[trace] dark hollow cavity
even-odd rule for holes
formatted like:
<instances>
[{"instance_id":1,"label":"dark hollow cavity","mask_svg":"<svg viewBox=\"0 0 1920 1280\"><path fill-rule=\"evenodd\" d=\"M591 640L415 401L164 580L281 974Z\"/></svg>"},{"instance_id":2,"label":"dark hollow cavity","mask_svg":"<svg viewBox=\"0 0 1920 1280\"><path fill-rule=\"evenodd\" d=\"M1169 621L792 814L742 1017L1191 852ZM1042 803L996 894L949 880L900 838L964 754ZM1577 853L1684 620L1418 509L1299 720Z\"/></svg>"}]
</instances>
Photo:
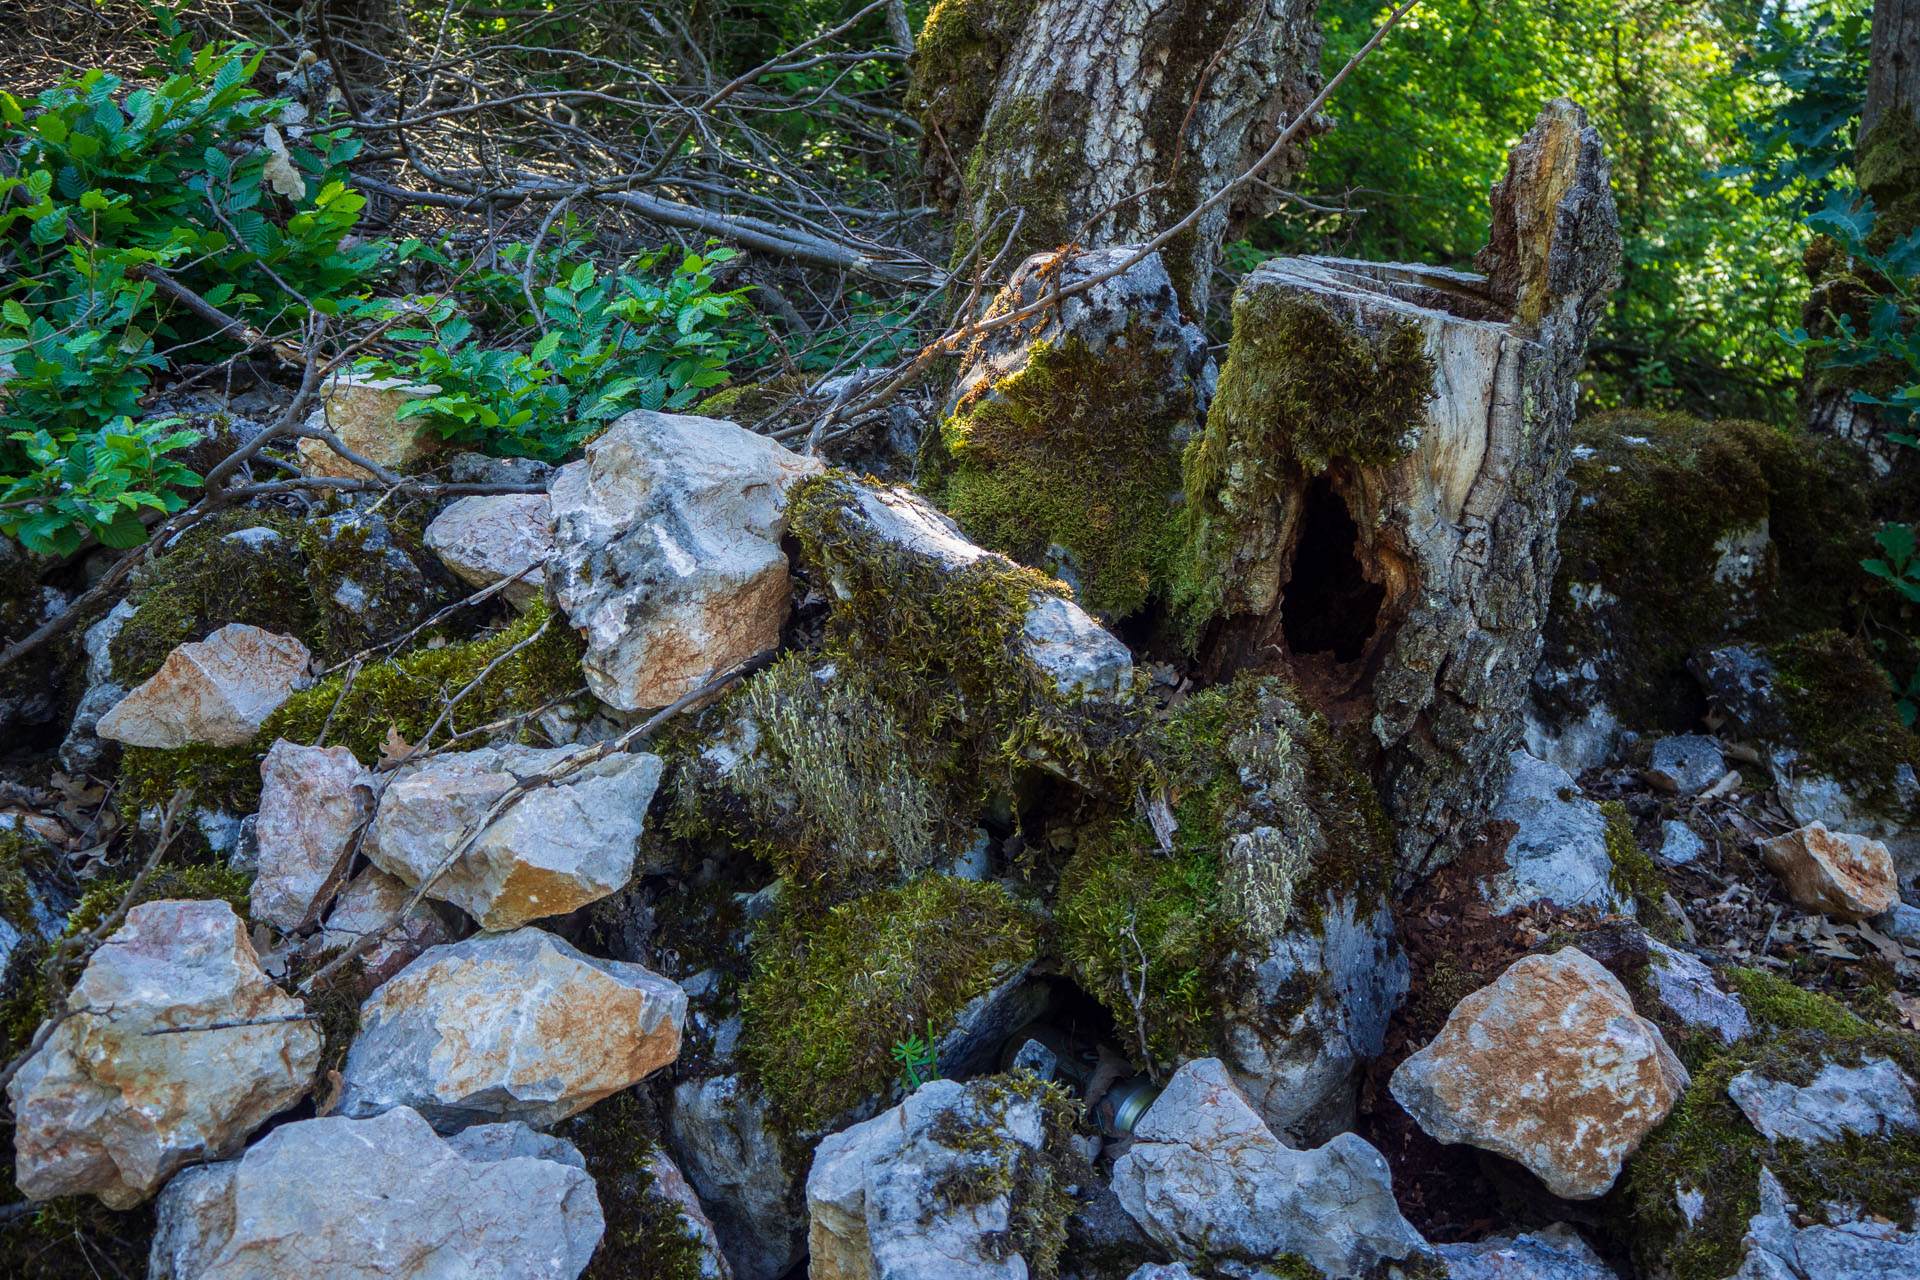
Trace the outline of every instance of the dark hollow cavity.
<instances>
[{"instance_id":1,"label":"dark hollow cavity","mask_svg":"<svg viewBox=\"0 0 1920 1280\"><path fill-rule=\"evenodd\" d=\"M1334 490L1328 476L1322 475L1309 484L1290 579L1286 587L1282 608L1282 630L1289 650L1297 655L1330 652L1337 663L1359 660L1376 630L1385 593L1384 585L1368 581L1356 554L1360 532L1343 498Z\"/></svg>"}]
</instances>

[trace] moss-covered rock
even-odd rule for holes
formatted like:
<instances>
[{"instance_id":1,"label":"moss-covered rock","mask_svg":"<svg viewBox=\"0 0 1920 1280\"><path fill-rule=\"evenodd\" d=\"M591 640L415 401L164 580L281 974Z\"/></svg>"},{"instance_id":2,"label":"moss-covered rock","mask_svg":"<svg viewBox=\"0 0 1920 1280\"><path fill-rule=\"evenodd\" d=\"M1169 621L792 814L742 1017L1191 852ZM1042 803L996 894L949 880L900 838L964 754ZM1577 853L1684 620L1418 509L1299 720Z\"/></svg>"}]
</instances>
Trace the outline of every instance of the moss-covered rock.
<instances>
[{"instance_id":1,"label":"moss-covered rock","mask_svg":"<svg viewBox=\"0 0 1920 1280\"><path fill-rule=\"evenodd\" d=\"M933 1043L950 1030L960 1010L1034 959L1039 932L1037 916L997 884L931 874L823 910L801 893L784 893L779 911L757 929L753 945L753 969L741 997L743 1021L742 1056L794 1131L818 1128L875 1094L883 1093L900 1072L893 1046L914 1036Z\"/></svg>"},{"instance_id":2,"label":"moss-covered rock","mask_svg":"<svg viewBox=\"0 0 1920 1280\"><path fill-rule=\"evenodd\" d=\"M1849 625L1864 613L1872 588L1857 562L1873 550L1862 463L1836 442L1742 421L1709 423L1679 415L1625 411L1588 418L1576 426L1571 476L1576 496L1560 530L1560 560L1533 697L1536 754L1599 707L1618 724L1640 730L1692 728L1699 700L1685 665L1693 651L1742 639L1776 641L1812 628ZM1593 760L1562 761L1576 768Z\"/></svg>"},{"instance_id":3,"label":"moss-covered rock","mask_svg":"<svg viewBox=\"0 0 1920 1280\"><path fill-rule=\"evenodd\" d=\"M660 1186L661 1128L652 1101L643 1088L622 1092L556 1127L555 1133L578 1147L595 1182L607 1228L582 1280L701 1280L707 1245L678 1203Z\"/></svg>"},{"instance_id":4,"label":"moss-covered rock","mask_svg":"<svg viewBox=\"0 0 1920 1280\"><path fill-rule=\"evenodd\" d=\"M1750 1123L1727 1092L1728 1082L1748 1069L1780 1082L1806 1086L1827 1063L1856 1066L1866 1057L1888 1058L1913 1078L1920 1078L1920 1039L1905 1033L1876 1030L1833 1002L1761 972L1735 969L1727 973L1757 1026L1755 1033L1696 1069L1687 1096L1630 1160L1616 1207L1630 1218L1634 1252L1649 1273L1679 1280L1720 1280L1737 1270L1748 1221L1760 1208L1760 1169L1771 1169L1804 1213L1825 1222L1831 1206L1843 1206L1911 1226L1920 1189L1920 1135L1906 1130L1868 1137L1851 1135L1832 1143L1770 1142Z\"/></svg>"},{"instance_id":5,"label":"moss-covered rock","mask_svg":"<svg viewBox=\"0 0 1920 1280\"><path fill-rule=\"evenodd\" d=\"M1060 874L1055 907L1061 946L1073 976L1112 1012L1130 1051L1161 1063L1221 1052L1226 1015L1244 1015L1242 996L1277 937L1324 928L1330 904L1342 900L1371 915L1392 875L1391 833L1354 751L1281 680L1244 675L1231 684L1201 691L1143 737L1138 795L1150 805L1149 787L1156 789L1176 824L1163 851L1149 813L1136 811L1130 797L1114 814L1071 833L1074 847ZM1258 1021L1280 1034L1311 997L1304 985L1289 1008L1263 1008Z\"/></svg>"}]
</instances>

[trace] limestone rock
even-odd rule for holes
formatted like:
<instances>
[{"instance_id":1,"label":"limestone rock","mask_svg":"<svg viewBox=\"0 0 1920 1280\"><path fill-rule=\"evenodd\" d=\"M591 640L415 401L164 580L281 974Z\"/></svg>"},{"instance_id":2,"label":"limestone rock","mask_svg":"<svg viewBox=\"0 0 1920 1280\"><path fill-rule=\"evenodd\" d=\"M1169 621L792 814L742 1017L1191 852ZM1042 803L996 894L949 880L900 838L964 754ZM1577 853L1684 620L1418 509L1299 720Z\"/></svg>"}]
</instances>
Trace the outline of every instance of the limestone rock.
<instances>
[{"instance_id":1,"label":"limestone rock","mask_svg":"<svg viewBox=\"0 0 1920 1280\"><path fill-rule=\"evenodd\" d=\"M1494 875L1483 887L1494 913L1505 914L1536 901L1551 900L1563 909L1592 904L1608 911L1632 913L1632 901L1612 887L1613 868L1607 845L1607 820L1597 804L1581 795L1574 779L1564 770L1518 749L1510 754L1512 772L1492 818L1515 823L1518 828L1504 852L1509 870Z\"/></svg>"},{"instance_id":2,"label":"limestone rock","mask_svg":"<svg viewBox=\"0 0 1920 1280\"><path fill-rule=\"evenodd\" d=\"M554 599L588 639L584 667L593 694L620 710L665 707L715 675L776 645L790 605L788 567L779 543L786 530L786 491L794 482L821 469L819 461L794 454L773 440L718 419L635 411L622 417L586 449L586 459L563 468L550 483L556 552L546 568Z\"/></svg>"},{"instance_id":3,"label":"limestone rock","mask_svg":"<svg viewBox=\"0 0 1920 1280\"><path fill-rule=\"evenodd\" d=\"M402 418L396 416L404 405L439 393L437 386L409 384L401 380L365 378L343 373L329 380L321 392L321 404L308 416L307 427L332 431L351 451L392 471L426 458L439 446L425 430L423 417ZM372 480L372 475L334 452L324 441L303 437L295 449L302 472L309 476Z\"/></svg>"},{"instance_id":4,"label":"limestone rock","mask_svg":"<svg viewBox=\"0 0 1920 1280\"><path fill-rule=\"evenodd\" d=\"M1771 1171L1763 1168L1760 1178L1761 1211L1750 1219L1748 1232L1742 1241L1743 1263L1731 1280L1913 1280L1920 1275L1920 1233L1902 1230L1890 1223L1863 1221L1796 1226L1795 1206Z\"/></svg>"},{"instance_id":5,"label":"limestone rock","mask_svg":"<svg viewBox=\"0 0 1920 1280\"><path fill-rule=\"evenodd\" d=\"M507 601L521 610L540 597L544 588L544 564L554 554L552 504L546 494L504 494L464 497L450 504L431 522L424 535L425 543L458 578L475 588L483 588L535 566L502 592Z\"/></svg>"},{"instance_id":6,"label":"limestone rock","mask_svg":"<svg viewBox=\"0 0 1920 1280\"><path fill-rule=\"evenodd\" d=\"M619 890L633 878L637 844L663 765L651 754L618 754L586 766L563 783L530 791L499 815L465 854L434 882L429 895L464 909L486 930L508 930L535 919L569 912ZM456 850L466 833L517 780L554 771L581 748L500 747L438 756L397 769L381 798L364 850L377 866L416 886Z\"/></svg>"},{"instance_id":7,"label":"limestone rock","mask_svg":"<svg viewBox=\"0 0 1920 1280\"><path fill-rule=\"evenodd\" d=\"M444 1138L448 1147L463 1158L476 1163L494 1163L508 1159L525 1157L546 1160L585 1171L585 1159L574 1145L564 1138L538 1132L522 1122L511 1122L475 1125Z\"/></svg>"},{"instance_id":8,"label":"limestone rock","mask_svg":"<svg viewBox=\"0 0 1920 1280\"><path fill-rule=\"evenodd\" d=\"M1669 819L1662 822L1662 843L1659 853L1664 860L1674 865L1689 865L1706 852L1705 844L1693 830L1683 822Z\"/></svg>"},{"instance_id":9,"label":"limestone rock","mask_svg":"<svg viewBox=\"0 0 1920 1280\"><path fill-rule=\"evenodd\" d=\"M1788 893L1797 903L1845 921L1862 920L1889 910L1898 900L1898 886L1893 862L1885 844L1865 836L1829 831L1824 823L1817 821L1760 844L1761 859L1781 880Z\"/></svg>"},{"instance_id":10,"label":"limestone rock","mask_svg":"<svg viewBox=\"0 0 1920 1280\"><path fill-rule=\"evenodd\" d=\"M1370 913L1359 911L1352 896L1343 894L1326 903L1317 926L1291 928L1272 941L1265 954L1249 967L1245 1015L1228 1019L1223 1055L1235 1082L1270 1129L1290 1139L1319 1142L1350 1126L1354 1101L1350 1084L1357 1069L1381 1053L1388 1022L1410 984L1409 958L1395 940L1391 911L1383 903ZM1270 1012L1281 1007L1293 1011L1286 1023L1276 1026Z\"/></svg>"},{"instance_id":11,"label":"limestone rock","mask_svg":"<svg viewBox=\"0 0 1920 1280\"><path fill-rule=\"evenodd\" d=\"M1438 1245L1432 1250L1444 1266L1448 1280L1617 1280L1616 1273L1597 1256L1589 1244L1563 1223L1537 1231L1492 1237L1478 1242Z\"/></svg>"},{"instance_id":12,"label":"limestone rock","mask_svg":"<svg viewBox=\"0 0 1920 1280\"><path fill-rule=\"evenodd\" d=\"M125 622L136 613L135 605L123 599L85 632L83 646L87 654L86 685L58 754L62 769L75 777L106 769L114 761L116 747L97 736L97 723L128 693L125 687L113 680L111 646Z\"/></svg>"},{"instance_id":13,"label":"limestone rock","mask_svg":"<svg viewBox=\"0 0 1920 1280\"><path fill-rule=\"evenodd\" d=\"M369 866L358 873L340 894L307 947L315 957L326 951L355 945L366 932L385 928L411 897L411 891L402 880ZM388 980L428 948L455 940L429 903L421 902L363 956L363 993Z\"/></svg>"},{"instance_id":14,"label":"limestone rock","mask_svg":"<svg viewBox=\"0 0 1920 1280\"><path fill-rule=\"evenodd\" d=\"M795 1209L797 1175L788 1169L788 1159L770 1118L770 1103L756 1088L735 1074L680 1081L675 1087L666 1117L666 1140L713 1223L719 1242L737 1280L778 1280L805 1254L808 1225L805 1213Z\"/></svg>"},{"instance_id":15,"label":"limestone rock","mask_svg":"<svg viewBox=\"0 0 1920 1280\"><path fill-rule=\"evenodd\" d=\"M1886 912L1874 919L1873 926L1877 931L1906 946L1920 948L1920 909L1901 902L1895 904Z\"/></svg>"},{"instance_id":16,"label":"limestone rock","mask_svg":"<svg viewBox=\"0 0 1920 1280\"><path fill-rule=\"evenodd\" d=\"M681 1216L681 1232L696 1239L700 1252L698 1266L701 1280L732 1280L733 1273L721 1248L716 1231L692 1187L676 1165L664 1152L656 1149L647 1158L645 1169L652 1179L651 1193L673 1205Z\"/></svg>"},{"instance_id":17,"label":"limestone rock","mask_svg":"<svg viewBox=\"0 0 1920 1280\"><path fill-rule=\"evenodd\" d=\"M261 970L240 920L224 901L161 900L136 906L90 960L70 999L82 1012L63 1022L7 1086L15 1118L16 1181L29 1200L91 1192L112 1208L128 1208L145 1200L181 1165L232 1155L261 1124L305 1095L319 1060L321 1037L298 1002L273 985ZM256 1019L287 1019L214 1030L171 1030Z\"/></svg>"},{"instance_id":18,"label":"limestone rock","mask_svg":"<svg viewBox=\"0 0 1920 1280\"><path fill-rule=\"evenodd\" d=\"M1730 1079L1726 1090L1751 1123L1770 1140L1790 1139L1809 1144L1837 1142L1849 1133L1877 1139L1895 1129L1920 1129L1920 1110L1915 1110L1915 1082L1887 1058L1865 1057L1857 1067L1828 1061L1808 1086L1797 1086L1769 1079L1750 1069Z\"/></svg>"},{"instance_id":19,"label":"limestone rock","mask_svg":"<svg viewBox=\"0 0 1920 1280\"><path fill-rule=\"evenodd\" d=\"M1467 1142L1517 1160L1539 1176L1553 1193L1567 1199L1595 1199L1611 1187L1626 1158L1671 1110L1689 1083L1688 1074L1652 1024L1636 1014L1628 992L1612 975L1577 947L1515 961L1494 983L1462 999L1435 1040L1405 1060L1391 1077L1390 1090L1426 1133L1444 1143Z\"/></svg>"},{"instance_id":20,"label":"limestone rock","mask_svg":"<svg viewBox=\"0 0 1920 1280\"><path fill-rule=\"evenodd\" d=\"M517 1119L539 1127L550 1125L647 1076L677 1057L687 997L677 985L638 965L587 957L556 936L530 927L510 933L484 935L430 949L376 991L361 1007L361 1027L344 1064L339 1114L363 1118L399 1106L412 1107L443 1130L496 1119Z\"/></svg>"},{"instance_id":21,"label":"limestone rock","mask_svg":"<svg viewBox=\"0 0 1920 1280\"><path fill-rule=\"evenodd\" d=\"M392 525L378 512L349 510L315 519L308 524L318 544L317 562L325 566L325 595L316 599L327 616L330 641L338 647L356 649L403 632L441 604L441 590L429 580L423 567L395 535Z\"/></svg>"},{"instance_id":22,"label":"limestone rock","mask_svg":"<svg viewBox=\"0 0 1920 1280\"><path fill-rule=\"evenodd\" d=\"M235 747L250 742L268 716L294 692L309 683L310 652L299 640L238 623L221 627L200 641L182 644L169 653L158 672L101 717L94 731L101 737L143 747L171 749L194 744Z\"/></svg>"},{"instance_id":23,"label":"limestone rock","mask_svg":"<svg viewBox=\"0 0 1920 1280\"><path fill-rule=\"evenodd\" d=\"M890 557L902 557L931 582L947 583L977 566L1018 571L1010 560L968 542L953 522L918 495L903 486L877 486L845 479L836 483L830 496L844 539L822 549L832 587L844 600L852 595L851 580L869 575ZM1036 675L1057 696L1117 697L1131 687L1132 653L1074 603L1047 592L1033 590L1018 643Z\"/></svg>"},{"instance_id":24,"label":"limestone rock","mask_svg":"<svg viewBox=\"0 0 1920 1280\"><path fill-rule=\"evenodd\" d=\"M899 1106L821 1141L805 1187L810 1218L809 1271L810 1280L917 1280L938 1275L946 1280L1024 1280L1036 1262L1019 1253L1015 1196L1044 1193L1031 1183L1021 1157L1034 1158L1046 1142L1045 1115L1039 1093L996 1089L992 1080L966 1085L940 1079L921 1086ZM943 1194L943 1189L962 1178L1006 1189L978 1196Z\"/></svg>"},{"instance_id":25,"label":"limestone rock","mask_svg":"<svg viewBox=\"0 0 1920 1280\"><path fill-rule=\"evenodd\" d=\"M422 1118L405 1107L365 1120L331 1116L283 1125L235 1160L186 1171L170 1183L160 1198L148 1280L262 1280L266 1277L325 1277L332 1280L573 1280L583 1271L605 1231L594 1182L567 1144L529 1134L493 1134L481 1140L442 1140Z\"/></svg>"},{"instance_id":26,"label":"limestone rock","mask_svg":"<svg viewBox=\"0 0 1920 1280\"><path fill-rule=\"evenodd\" d=\"M250 915L289 931L306 921L316 896L337 873L344 875L344 861L354 838L373 811L373 777L346 747L318 748L276 739L261 765L262 787L258 822L255 829L258 873L251 889Z\"/></svg>"},{"instance_id":27,"label":"limestone rock","mask_svg":"<svg viewBox=\"0 0 1920 1280\"><path fill-rule=\"evenodd\" d=\"M1737 996L1722 990L1713 978L1711 971L1700 959L1648 937L1649 963L1645 974L1652 995L1678 1020L1689 1027L1710 1029L1724 1044L1730 1044L1750 1033L1751 1023L1745 1008Z\"/></svg>"},{"instance_id":28,"label":"limestone rock","mask_svg":"<svg viewBox=\"0 0 1920 1280\"><path fill-rule=\"evenodd\" d=\"M1685 797L1696 795L1718 781L1725 771L1725 763L1717 740L1703 735L1688 734L1663 737L1654 743L1649 759L1648 778L1657 785Z\"/></svg>"},{"instance_id":29,"label":"limestone rock","mask_svg":"<svg viewBox=\"0 0 1920 1280\"><path fill-rule=\"evenodd\" d=\"M1296 1252L1330 1277L1358 1276L1384 1261L1405 1258L1425 1243L1398 1211L1385 1158L1356 1134L1343 1133L1318 1150L1294 1150L1277 1140L1233 1084L1219 1059L1202 1059L1183 1064L1135 1128L1136 1143L1114 1163L1113 1186L1121 1202L1155 1241L1180 1257L1268 1258Z\"/></svg>"}]
</instances>

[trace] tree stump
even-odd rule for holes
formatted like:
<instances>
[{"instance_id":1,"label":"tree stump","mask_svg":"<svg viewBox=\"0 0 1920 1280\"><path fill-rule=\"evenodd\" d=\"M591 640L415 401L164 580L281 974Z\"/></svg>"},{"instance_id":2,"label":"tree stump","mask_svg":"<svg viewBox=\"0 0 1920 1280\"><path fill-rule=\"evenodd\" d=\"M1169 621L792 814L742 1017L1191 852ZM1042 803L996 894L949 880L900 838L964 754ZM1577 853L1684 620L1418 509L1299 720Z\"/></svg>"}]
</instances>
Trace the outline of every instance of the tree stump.
<instances>
[{"instance_id":1,"label":"tree stump","mask_svg":"<svg viewBox=\"0 0 1920 1280\"><path fill-rule=\"evenodd\" d=\"M1565 479L1578 376L1588 338L1618 277L1620 238L1601 139L1575 104L1552 102L1511 155L1505 177L1494 186L1491 244L1475 259L1485 277L1433 268L1309 257L1273 260L1246 276L1235 295L1233 337L1204 433L1185 458L1189 540L1171 590L1208 680L1253 668L1290 674L1310 704L1337 722L1365 721L1377 746L1376 785L1396 829L1398 872L1408 880L1446 861L1497 796L1521 723L1557 558L1556 530L1569 498Z\"/></svg>"}]
</instances>

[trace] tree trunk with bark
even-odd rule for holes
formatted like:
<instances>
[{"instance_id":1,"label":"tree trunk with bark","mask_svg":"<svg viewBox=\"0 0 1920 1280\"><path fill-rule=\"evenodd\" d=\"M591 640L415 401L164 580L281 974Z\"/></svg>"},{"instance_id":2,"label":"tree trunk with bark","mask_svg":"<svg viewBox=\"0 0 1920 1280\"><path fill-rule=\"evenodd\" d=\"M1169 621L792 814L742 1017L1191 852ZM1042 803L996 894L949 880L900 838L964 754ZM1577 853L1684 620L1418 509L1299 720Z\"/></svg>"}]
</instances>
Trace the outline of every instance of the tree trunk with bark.
<instances>
[{"instance_id":1,"label":"tree trunk with bark","mask_svg":"<svg viewBox=\"0 0 1920 1280\"><path fill-rule=\"evenodd\" d=\"M915 102L925 129L926 169L937 193L955 214L955 265L980 241L990 261L1012 237L1006 263L1071 244L1092 250L1149 239L1243 172L1317 93L1320 40L1312 0L944 0L930 14L915 54ZM1256 186L1218 208L1168 248L1163 257L1187 315L1199 315L1229 229L1274 207L1272 189ZM1296 144L1263 177L1281 185L1303 158Z\"/></svg>"},{"instance_id":2,"label":"tree trunk with bark","mask_svg":"<svg viewBox=\"0 0 1920 1280\"><path fill-rule=\"evenodd\" d=\"M1475 260L1485 277L1431 268L1320 258L1277 259L1250 273L1235 294L1233 339L1201 442L1188 455L1185 479L1193 526L1174 601L1198 636L1202 671L1216 681L1246 668L1286 672L1334 722L1365 726L1374 743L1376 785L1397 832L1400 875L1411 879L1450 858L1496 799L1522 732L1522 715L1557 561L1557 528L1569 498L1565 480L1578 377L1587 341L1618 278L1620 239L1602 143L1578 106L1553 102L1511 155L1506 176L1494 187L1491 242Z\"/></svg>"}]
</instances>

